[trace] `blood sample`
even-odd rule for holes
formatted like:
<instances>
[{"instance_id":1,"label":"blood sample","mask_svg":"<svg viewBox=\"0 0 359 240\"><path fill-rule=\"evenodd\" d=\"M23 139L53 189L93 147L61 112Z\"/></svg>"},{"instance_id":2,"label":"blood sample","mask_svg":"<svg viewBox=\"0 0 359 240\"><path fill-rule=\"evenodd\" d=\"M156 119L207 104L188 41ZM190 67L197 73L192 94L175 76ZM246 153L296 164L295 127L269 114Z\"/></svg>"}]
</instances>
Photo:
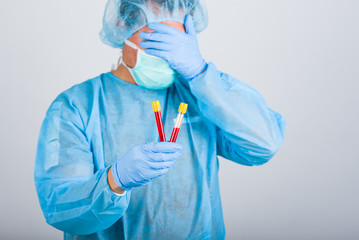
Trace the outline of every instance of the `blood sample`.
<instances>
[{"instance_id":1,"label":"blood sample","mask_svg":"<svg viewBox=\"0 0 359 240\"><path fill-rule=\"evenodd\" d=\"M159 134L160 142L165 142L166 140L165 134L163 126L161 114L161 110L159 101L153 101L152 104L153 109L155 116L158 132Z\"/></svg>"},{"instance_id":2,"label":"blood sample","mask_svg":"<svg viewBox=\"0 0 359 240\"><path fill-rule=\"evenodd\" d=\"M170 142L176 142L177 137L181 126L184 115L185 114L187 110L188 104L182 103L181 102L178 112L180 113L178 113L174 128L173 129L170 140Z\"/></svg>"}]
</instances>

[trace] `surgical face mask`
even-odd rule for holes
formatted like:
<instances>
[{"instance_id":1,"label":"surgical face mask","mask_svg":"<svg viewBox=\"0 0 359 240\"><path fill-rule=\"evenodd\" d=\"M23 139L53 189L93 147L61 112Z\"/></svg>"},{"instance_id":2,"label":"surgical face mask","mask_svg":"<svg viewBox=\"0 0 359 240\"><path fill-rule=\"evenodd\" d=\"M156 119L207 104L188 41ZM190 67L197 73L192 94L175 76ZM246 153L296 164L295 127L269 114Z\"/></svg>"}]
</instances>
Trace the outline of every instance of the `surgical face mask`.
<instances>
[{"instance_id":1,"label":"surgical face mask","mask_svg":"<svg viewBox=\"0 0 359 240\"><path fill-rule=\"evenodd\" d=\"M146 53L132 42L126 40L125 44L137 50L137 61L135 67L131 68L126 65L121 58L121 63L129 70L133 78L138 85L150 89L163 89L167 88L172 85L176 78L177 74L169 65L164 59L153 56Z\"/></svg>"}]
</instances>

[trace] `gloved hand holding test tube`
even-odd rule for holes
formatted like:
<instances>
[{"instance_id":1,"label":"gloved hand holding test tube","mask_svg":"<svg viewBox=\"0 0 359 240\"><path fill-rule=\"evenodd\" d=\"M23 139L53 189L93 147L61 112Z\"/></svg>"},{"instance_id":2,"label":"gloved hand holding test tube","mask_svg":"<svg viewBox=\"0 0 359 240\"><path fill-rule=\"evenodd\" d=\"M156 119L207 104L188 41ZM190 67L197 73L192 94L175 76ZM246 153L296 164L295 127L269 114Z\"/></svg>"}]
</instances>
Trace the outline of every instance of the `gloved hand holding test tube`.
<instances>
[{"instance_id":1,"label":"gloved hand holding test tube","mask_svg":"<svg viewBox=\"0 0 359 240\"><path fill-rule=\"evenodd\" d=\"M188 104L182 103L181 103L179 108L179 112L176 119L175 125L172 132L171 136L170 141L175 143L181 126L184 115L185 114L187 110ZM152 104L153 110L155 114L156 122L159 135L160 139L161 142L166 141L163 125L162 121L160 105L159 101L153 101Z\"/></svg>"}]
</instances>

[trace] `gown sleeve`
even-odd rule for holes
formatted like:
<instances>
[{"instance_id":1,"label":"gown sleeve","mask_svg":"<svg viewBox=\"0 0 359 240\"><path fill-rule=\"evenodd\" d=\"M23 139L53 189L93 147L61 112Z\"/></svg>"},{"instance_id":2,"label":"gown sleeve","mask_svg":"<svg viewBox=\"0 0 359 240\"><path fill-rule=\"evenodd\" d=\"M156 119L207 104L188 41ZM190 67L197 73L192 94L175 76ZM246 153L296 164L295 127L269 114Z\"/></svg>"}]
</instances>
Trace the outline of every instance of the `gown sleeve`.
<instances>
[{"instance_id":1,"label":"gown sleeve","mask_svg":"<svg viewBox=\"0 0 359 240\"><path fill-rule=\"evenodd\" d=\"M282 116L267 107L264 99L257 91L241 81L227 74L218 71L213 63L209 63L206 71L190 81L189 83L192 94L196 97L200 111L207 119L217 126L217 154L225 158L243 165L251 166L264 164L272 158L279 149L283 141L286 123Z\"/></svg>"},{"instance_id":2,"label":"gown sleeve","mask_svg":"<svg viewBox=\"0 0 359 240\"><path fill-rule=\"evenodd\" d=\"M110 167L104 167L95 171L93 155L84 130L84 125L76 107L66 98L58 97L50 107L43 122L40 132L37 151L35 167L35 183L41 207L47 222L48 223L58 229L70 233L80 235L85 235L97 232L108 228L116 222L124 213L127 208L129 201L129 192L123 196L116 195L110 188L107 181L107 173Z\"/></svg>"}]
</instances>

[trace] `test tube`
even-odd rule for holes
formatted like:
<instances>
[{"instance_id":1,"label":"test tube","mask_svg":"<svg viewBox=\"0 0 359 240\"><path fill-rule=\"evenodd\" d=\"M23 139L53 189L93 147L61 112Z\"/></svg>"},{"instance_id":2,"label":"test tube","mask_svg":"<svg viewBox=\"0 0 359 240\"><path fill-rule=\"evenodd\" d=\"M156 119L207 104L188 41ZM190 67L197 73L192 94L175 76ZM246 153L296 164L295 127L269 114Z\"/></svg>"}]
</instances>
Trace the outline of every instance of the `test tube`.
<instances>
[{"instance_id":1,"label":"test tube","mask_svg":"<svg viewBox=\"0 0 359 240\"><path fill-rule=\"evenodd\" d=\"M171 135L170 142L176 142L177 137L181 126L184 115L185 114L187 110L188 104L182 103L181 103L179 108L178 111L180 113L178 113L176 121Z\"/></svg>"},{"instance_id":2,"label":"test tube","mask_svg":"<svg viewBox=\"0 0 359 240\"><path fill-rule=\"evenodd\" d=\"M155 116L158 132L159 134L160 142L165 142L166 140L165 134L162 121L161 113L160 102L158 101L153 101L152 104L153 109Z\"/></svg>"}]
</instances>

